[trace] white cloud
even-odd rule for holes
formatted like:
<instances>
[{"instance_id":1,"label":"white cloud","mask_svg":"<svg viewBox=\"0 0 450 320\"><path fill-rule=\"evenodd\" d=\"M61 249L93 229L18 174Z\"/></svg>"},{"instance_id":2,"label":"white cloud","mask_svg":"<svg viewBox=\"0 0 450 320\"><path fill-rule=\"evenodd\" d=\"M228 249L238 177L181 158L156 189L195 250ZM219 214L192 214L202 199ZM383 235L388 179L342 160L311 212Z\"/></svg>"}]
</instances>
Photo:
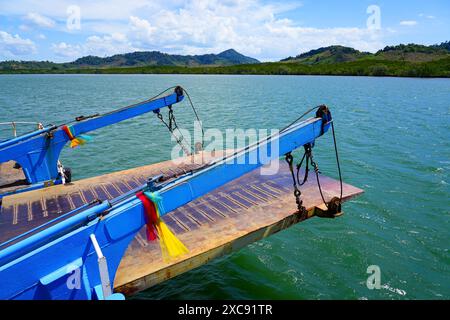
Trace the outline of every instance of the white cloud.
<instances>
[{"instance_id":1,"label":"white cloud","mask_svg":"<svg viewBox=\"0 0 450 320\"><path fill-rule=\"evenodd\" d=\"M20 30L26 32L30 30L30 27L26 25L22 24L19 26L19 28Z\"/></svg>"},{"instance_id":2,"label":"white cloud","mask_svg":"<svg viewBox=\"0 0 450 320\"><path fill-rule=\"evenodd\" d=\"M154 36L156 36L155 32L156 32L157 28L152 26L151 25L149 21L134 16L130 16L130 21L131 33L135 39L137 39L147 41L151 41Z\"/></svg>"},{"instance_id":3,"label":"white cloud","mask_svg":"<svg viewBox=\"0 0 450 320\"><path fill-rule=\"evenodd\" d=\"M419 17L430 19L434 19L437 18L433 15L427 15L423 13L421 13L420 12Z\"/></svg>"},{"instance_id":4,"label":"white cloud","mask_svg":"<svg viewBox=\"0 0 450 320\"><path fill-rule=\"evenodd\" d=\"M81 47L80 45L74 45L68 44L64 42L61 42L57 44L52 44L52 49L55 54L60 57L69 58L76 58L80 56L82 52Z\"/></svg>"},{"instance_id":5,"label":"white cloud","mask_svg":"<svg viewBox=\"0 0 450 320\"><path fill-rule=\"evenodd\" d=\"M122 0L97 0L95 1L89 0L15 0L13 1L0 1L0 8L3 15L26 15L33 7L33 11L51 18L54 20L63 20L67 18L67 8L72 5L78 5L81 9L82 19L87 20L103 20L107 21L124 20L128 20L129 16L139 14L146 14L159 11L163 7L171 6L172 3L178 2L180 6L183 2L178 0L128 0L125 2Z\"/></svg>"},{"instance_id":6,"label":"white cloud","mask_svg":"<svg viewBox=\"0 0 450 320\"><path fill-rule=\"evenodd\" d=\"M132 47L124 34L116 33L108 36L89 36L83 44L68 44L64 42L52 44L52 50L58 57L75 59L85 55L108 56L119 53L123 53L138 50Z\"/></svg>"},{"instance_id":7,"label":"white cloud","mask_svg":"<svg viewBox=\"0 0 450 320\"><path fill-rule=\"evenodd\" d=\"M49 18L38 13L32 12L26 15L23 19L31 24L41 27L48 28L53 28L55 25L55 21Z\"/></svg>"},{"instance_id":8,"label":"white cloud","mask_svg":"<svg viewBox=\"0 0 450 320\"><path fill-rule=\"evenodd\" d=\"M0 56L3 56L13 58L17 56L24 55L32 54L36 52L36 48L34 42L29 39L24 39L17 35L12 35L4 31L0 31Z\"/></svg>"},{"instance_id":9,"label":"white cloud","mask_svg":"<svg viewBox=\"0 0 450 320\"><path fill-rule=\"evenodd\" d=\"M400 25L405 26L413 26L417 25L417 21L413 20L404 20L400 22Z\"/></svg>"},{"instance_id":10,"label":"white cloud","mask_svg":"<svg viewBox=\"0 0 450 320\"><path fill-rule=\"evenodd\" d=\"M127 33L129 38L137 47L144 49L156 49L185 54L196 54L208 52L219 52L229 48L233 48L245 54L254 56L261 59L278 59L322 46L337 44L352 46L360 50L375 51L384 45L381 41L382 32L359 28L309 28L296 25L292 20L278 18L277 14L293 9L293 4L283 6L265 5L258 1L229 1L225 4L220 1L207 1L191 2L178 10L162 10L147 18L130 17L131 32Z\"/></svg>"},{"instance_id":11,"label":"white cloud","mask_svg":"<svg viewBox=\"0 0 450 320\"><path fill-rule=\"evenodd\" d=\"M93 36L89 37L83 46L83 50L85 54L91 55L108 56L119 53L123 53L138 50L132 46L125 35L121 33L115 33L111 35L101 36Z\"/></svg>"},{"instance_id":12,"label":"white cloud","mask_svg":"<svg viewBox=\"0 0 450 320\"><path fill-rule=\"evenodd\" d=\"M87 39L82 43L70 44L65 41L53 46L54 51L61 57L70 57L77 52L79 55L92 54L101 56L135 50L158 50L171 53L188 54L215 53L231 48L263 60L275 60L323 46L338 44L350 46L360 50L375 51L384 46L383 39L386 30L369 30L365 28L348 27L334 28L316 28L306 27L289 19L280 16L302 6L297 0L287 3L277 2L269 5L261 0L202 0L192 1L170 0L128 0L126 6L119 0L103 0L95 1L81 0L76 3L81 7L81 18L82 32ZM72 4L72 0L61 0L57 2L46 0L40 0L39 5L39 13L58 21L67 18L65 14L67 6ZM31 4L35 0L22 0L20 6L11 1L2 4L2 12L18 14L27 3L29 8L37 8Z\"/></svg>"}]
</instances>

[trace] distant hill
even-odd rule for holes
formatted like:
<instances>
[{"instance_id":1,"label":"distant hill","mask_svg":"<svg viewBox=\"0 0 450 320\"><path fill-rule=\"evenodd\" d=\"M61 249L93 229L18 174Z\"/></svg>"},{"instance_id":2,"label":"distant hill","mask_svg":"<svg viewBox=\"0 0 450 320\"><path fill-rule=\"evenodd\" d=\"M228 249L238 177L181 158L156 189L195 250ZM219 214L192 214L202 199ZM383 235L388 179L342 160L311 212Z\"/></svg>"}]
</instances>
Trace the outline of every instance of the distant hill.
<instances>
[{"instance_id":1,"label":"distant hill","mask_svg":"<svg viewBox=\"0 0 450 320\"><path fill-rule=\"evenodd\" d=\"M36 70L45 69L52 70L61 69L61 67L57 64L53 62L47 61L21 61L9 60L11 61L6 61L0 62L0 70L10 71L19 70Z\"/></svg>"},{"instance_id":2,"label":"distant hill","mask_svg":"<svg viewBox=\"0 0 450 320\"><path fill-rule=\"evenodd\" d=\"M218 54L190 55L175 55L164 53L158 51L140 52L136 52L124 54L120 54L104 58L93 56L88 56L80 58L71 63L69 65L80 67L89 67L93 66L98 67L115 67L146 66L194 66L211 65L222 66L240 64L245 64L260 63L257 59L245 56L239 53L233 49L229 49Z\"/></svg>"},{"instance_id":3,"label":"distant hill","mask_svg":"<svg viewBox=\"0 0 450 320\"><path fill-rule=\"evenodd\" d=\"M420 62L427 62L442 59L450 56L450 42L445 42L438 45L429 46L414 44L402 44L395 46L388 46L374 54L367 52L361 52L350 47L338 46L333 46L325 47L303 53L294 57L289 57L280 61L283 62L292 62L306 64L326 64L348 62L364 60L380 60L397 61Z\"/></svg>"},{"instance_id":4,"label":"distant hill","mask_svg":"<svg viewBox=\"0 0 450 320\"><path fill-rule=\"evenodd\" d=\"M289 57L280 61L286 62L305 63L303 64L339 63L344 62L355 61L361 58L372 55L367 52L361 52L353 48L336 45L332 46L324 47L306 52L296 56L297 57Z\"/></svg>"},{"instance_id":5,"label":"distant hill","mask_svg":"<svg viewBox=\"0 0 450 320\"><path fill-rule=\"evenodd\" d=\"M96 56L86 56L69 63L59 63L35 61L10 61L0 62L0 70L41 69L61 70L75 68L89 68L93 67L98 68L123 67L163 66L182 66L186 67L205 66L227 66L239 64L252 64L259 63L258 60L241 54L233 49L229 49L218 54L190 55L175 55L164 53L157 51L147 51L119 54L103 58Z\"/></svg>"},{"instance_id":6,"label":"distant hill","mask_svg":"<svg viewBox=\"0 0 450 320\"><path fill-rule=\"evenodd\" d=\"M388 46L381 50L377 52L374 56L378 59L397 61L422 62L432 61L441 59L449 56L450 52L443 42L441 45L429 46L414 44L401 45L393 46Z\"/></svg>"},{"instance_id":7,"label":"distant hill","mask_svg":"<svg viewBox=\"0 0 450 320\"><path fill-rule=\"evenodd\" d=\"M243 55L232 49L216 54L192 55L172 55L156 51L121 54L103 58L94 56L87 56L68 63L59 64L47 61L36 62L32 61L10 61L0 62L0 73L94 73L117 74L247 74L292 75L331 75L417 77L445 77L450 78L450 42L443 43L429 46L412 44L389 46L375 53L362 52L352 48L337 45L312 50L293 57L289 57L278 62L269 62L261 63L257 60Z\"/></svg>"},{"instance_id":8,"label":"distant hill","mask_svg":"<svg viewBox=\"0 0 450 320\"><path fill-rule=\"evenodd\" d=\"M438 45L433 45L432 47L443 49L448 50L446 51L450 51L450 41L445 41L447 42L444 42Z\"/></svg>"}]
</instances>

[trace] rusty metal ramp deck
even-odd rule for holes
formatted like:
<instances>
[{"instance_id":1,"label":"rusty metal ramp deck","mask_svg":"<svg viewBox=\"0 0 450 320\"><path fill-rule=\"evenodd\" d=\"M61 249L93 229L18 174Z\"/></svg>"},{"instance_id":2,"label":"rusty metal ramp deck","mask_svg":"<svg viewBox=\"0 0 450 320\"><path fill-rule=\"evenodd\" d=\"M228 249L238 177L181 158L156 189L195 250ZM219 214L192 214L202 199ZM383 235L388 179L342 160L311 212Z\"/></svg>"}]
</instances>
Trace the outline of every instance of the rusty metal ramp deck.
<instances>
[{"instance_id":1,"label":"rusty metal ramp deck","mask_svg":"<svg viewBox=\"0 0 450 320\"><path fill-rule=\"evenodd\" d=\"M290 173L284 162L280 162L280 171L275 175L263 176L258 169L184 206L165 215L163 219L191 252L169 263L163 262L158 242L147 242L143 228L131 243L121 263L114 282L115 290L130 295L204 264L213 259L217 258L301 221L297 213ZM113 198L145 183L148 177L159 174L174 176L198 166L198 164L175 166L171 161L160 163L78 181L69 185L60 185L3 198L3 204L0 214L0 243L33 228L97 198L101 200ZM315 178L311 177L309 181L301 188L303 200L306 208L311 209L322 204ZM338 181L322 176L321 181L322 189L327 200L339 194L340 189ZM360 189L344 183L343 195L345 200L364 192ZM310 210L308 218L314 216L314 211Z\"/></svg>"}]
</instances>

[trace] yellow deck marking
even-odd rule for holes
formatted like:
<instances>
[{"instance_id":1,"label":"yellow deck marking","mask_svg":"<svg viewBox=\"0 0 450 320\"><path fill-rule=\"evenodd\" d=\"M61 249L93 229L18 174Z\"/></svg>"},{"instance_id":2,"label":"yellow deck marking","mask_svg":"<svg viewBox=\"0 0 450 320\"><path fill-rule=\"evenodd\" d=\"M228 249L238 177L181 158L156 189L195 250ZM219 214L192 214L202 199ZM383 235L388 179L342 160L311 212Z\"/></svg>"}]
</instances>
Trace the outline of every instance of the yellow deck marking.
<instances>
[{"instance_id":1,"label":"yellow deck marking","mask_svg":"<svg viewBox=\"0 0 450 320\"><path fill-rule=\"evenodd\" d=\"M279 195L280 195L284 192L281 191L283 190L277 189L276 188L271 186L266 183L262 183L262 185L270 190L275 193Z\"/></svg>"},{"instance_id":2,"label":"yellow deck marking","mask_svg":"<svg viewBox=\"0 0 450 320\"><path fill-rule=\"evenodd\" d=\"M84 203L88 203L88 202L85 197L83 193L83 192L80 191L78 192L81 198ZM94 193L94 197L95 199L95 195Z\"/></svg>"},{"instance_id":3,"label":"yellow deck marking","mask_svg":"<svg viewBox=\"0 0 450 320\"><path fill-rule=\"evenodd\" d=\"M249 207L241 203L233 198L227 194L223 193L220 193L222 196L226 198L230 201L234 203L238 206L242 208L247 210L248 208L249 210Z\"/></svg>"},{"instance_id":4,"label":"yellow deck marking","mask_svg":"<svg viewBox=\"0 0 450 320\"><path fill-rule=\"evenodd\" d=\"M261 196L257 194L256 194L248 189L244 190L241 192L246 192L253 196L254 197L261 200L261 201L266 202L269 200L265 198L264 198Z\"/></svg>"},{"instance_id":5,"label":"yellow deck marking","mask_svg":"<svg viewBox=\"0 0 450 320\"><path fill-rule=\"evenodd\" d=\"M33 219L33 215L31 206L31 202L28 202L27 206L28 216L28 221L32 221Z\"/></svg>"},{"instance_id":6,"label":"yellow deck marking","mask_svg":"<svg viewBox=\"0 0 450 320\"><path fill-rule=\"evenodd\" d=\"M204 217L213 222L215 221L210 215L203 210L201 209L193 209L195 210L204 216Z\"/></svg>"},{"instance_id":7,"label":"yellow deck marking","mask_svg":"<svg viewBox=\"0 0 450 320\"><path fill-rule=\"evenodd\" d=\"M217 198L212 196L210 196L211 200L216 201L218 203L231 211L235 212L233 213L237 213L239 212L225 203L221 201ZM223 216L224 216L224 214L220 214Z\"/></svg>"},{"instance_id":8,"label":"yellow deck marking","mask_svg":"<svg viewBox=\"0 0 450 320\"><path fill-rule=\"evenodd\" d=\"M135 238L138 243L143 247L145 247L149 244L147 244L147 240L142 237L142 235L138 232Z\"/></svg>"},{"instance_id":9,"label":"yellow deck marking","mask_svg":"<svg viewBox=\"0 0 450 320\"><path fill-rule=\"evenodd\" d=\"M48 212L46 206L45 200L42 198L40 199L43 212L41 213L43 213L43 217L48 217Z\"/></svg>"},{"instance_id":10,"label":"yellow deck marking","mask_svg":"<svg viewBox=\"0 0 450 320\"><path fill-rule=\"evenodd\" d=\"M72 199L71 196L72 195L69 195L66 197L69 203L71 210L74 210L75 208L75 204L74 204Z\"/></svg>"},{"instance_id":11,"label":"yellow deck marking","mask_svg":"<svg viewBox=\"0 0 450 320\"><path fill-rule=\"evenodd\" d=\"M99 197L97 193L91 185L88 189L89 190L93 193L94 198L99 199ZM86 204L87 202L87 201L84 196L83 197ZM81 194L83 194L82 191Z\"/></svg>"},{"instance_id":12,"label":"yellow deck marking","mask_svg":"<svg viewBox=\"0 0 450 320\"><path fill-rule=\"evenodd\" d=\"M229 217L225 214L227 213L224 213L214 206L208 202L204 202L203 204L209 209L212 211L216 212L218 214L224 218Z\"/></svg>"},{"instance_id":13,"label":"yellow deck marking","mask_svg":"<svg viewBox=\"0 0 450 320\"><path fill-rule=\"evenodd\" d=\"M189 226L187 226L174 215L171 215L172 219L176 221L181 227L187 231L189 231L191 230L187 227Z\"/></svg>"},{"instance_id":14,"label":"yellow deck marking","mask_svg":"<svg viewBox=\"0 0 450 320\"><path fill-rule=\"evenodd\" d=\"M200 226L202 225L199 221L190 214L185 208L181 207L178 208L178 213L179 211L181 215L182 214L189 219L193 220L192 221Z\"/></svg>"},{"instance_id":15,"label":"yellow deck marking","mask_svg":"<svg viewBox=\"0 0 450 320\"><path fill-rule=\"evenodd\" d=\"M237 192L232 193L236 196L256 206L258 205L258 203L250 199L242 194L241 191L235 191Z\"/></svg>"},{"instance_id":16,"label":"yellow deck marking","mask_svg":"<svg viewBox=\"0 0 450 320\"><path fill-rule=\"evenodd\" d=\"M17 205L14 205L13 208L13 220L12 224L14 225L18 223L18 214L17 209L18 211Z\"/></svg>"},{"instance_id":17,"label":"yellow deck marking","mask_svg":"<svg viewBox=\"0 0 450 320\"><path fill-rule=\"evenodd\" d=\"M126 180L124 180L120 181L127 187L131 190L132 189L133 189Z\"/></svg>"},{"instance_id":18,"label":"yellow deck marking","mask_svg":"<svg viewBox=\"0 0 450 320\"><path fill-rule=\"evenodd\" d=\"M99 185L102 190L104 191L108 198L108 199L112 199L113 197L109 192L106 187L102 184Z\"/></svg>"},{"instance_id":19,"label":"yellow deck marking","mask_svg":"<svg viewBox=\"0 0 450 320\"><path fill-rule=\"evenodd\" d=\"M251 185L250 188L252 188L262 193L270 198L276 199L278 197L274 195L270 193L269 193L266 191L255 185Z\"/></svg>"}]
</instances>

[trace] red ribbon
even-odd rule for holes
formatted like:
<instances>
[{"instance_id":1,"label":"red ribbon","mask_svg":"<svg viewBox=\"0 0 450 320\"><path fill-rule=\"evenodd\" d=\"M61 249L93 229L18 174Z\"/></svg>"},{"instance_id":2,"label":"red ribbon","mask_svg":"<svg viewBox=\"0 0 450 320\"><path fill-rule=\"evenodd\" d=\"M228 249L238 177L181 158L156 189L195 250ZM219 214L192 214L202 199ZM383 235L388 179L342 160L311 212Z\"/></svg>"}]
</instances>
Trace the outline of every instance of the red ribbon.
<instances>
[{"instance_id":1,"label":"red ribbon","mask_svg":"<svg viewBox=\"0 0 450 320\"><path fill-rule=\"evenodd\" d=\"M64 126L63 124L62 129L68 136L70 140L73 140L75 138L68 127L65 124Z\"/></svg>"},{"instance_id":2,"label":"red ribbon","mask_svg":"<svg viewBox=\"0 0 450 320\"><path fill-rule=\"evenodd\" d=\"M142 203L144 207L146 221L147 239L150 241L156 240L157 238L155 225L158 219L155 206L153 202L148 199L144 194L143 192L137 192L136 196Z\"/></svg>"}]
</instances>

